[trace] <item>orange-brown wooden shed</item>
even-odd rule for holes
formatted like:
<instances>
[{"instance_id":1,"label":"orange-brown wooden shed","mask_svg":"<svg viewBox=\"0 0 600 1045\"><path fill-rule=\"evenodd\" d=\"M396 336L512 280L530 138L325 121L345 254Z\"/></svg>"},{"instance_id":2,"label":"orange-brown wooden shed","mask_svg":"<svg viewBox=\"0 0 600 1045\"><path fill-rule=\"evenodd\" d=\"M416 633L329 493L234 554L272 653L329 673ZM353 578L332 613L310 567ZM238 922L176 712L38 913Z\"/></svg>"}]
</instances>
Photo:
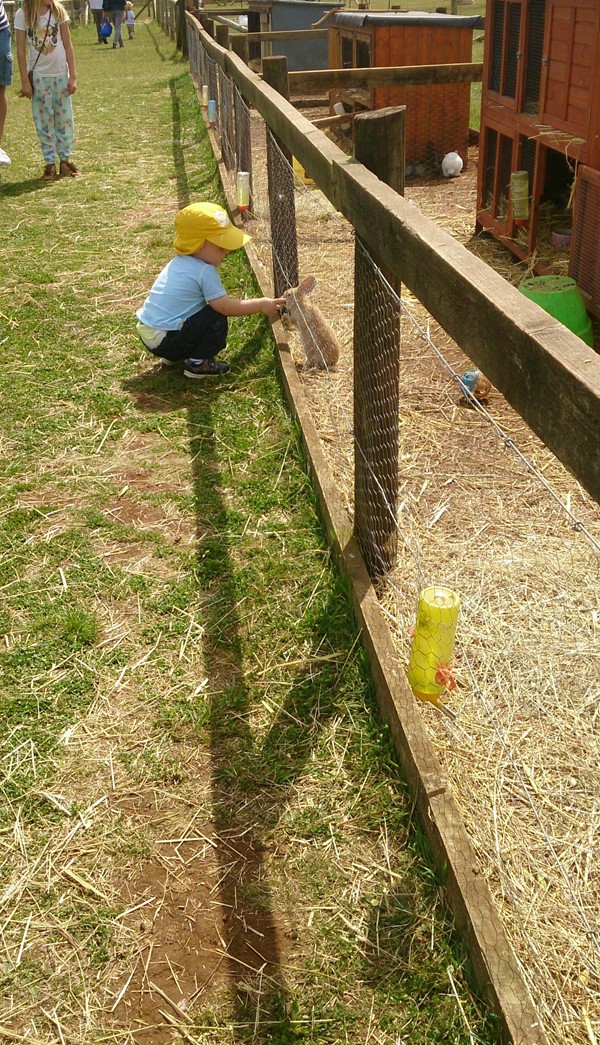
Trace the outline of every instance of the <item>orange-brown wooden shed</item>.
<instances>
[{"instance_id":1,"label":"orange-brown wooden shed","mask_svg":"<svg viewBox=\"0 0 600 1045\"><path fill-rule=\"evenodd\" d=\"M341 11L332 16L329 22L329 68L361 68L468 63L472 61L473 31L483 26L483 20L478 16L468 17L416 12ZM351 109L377 109L387 106L406 105L406 160L408 164L438 165L446 152L457 151L466 165L469 129L470 84L423 85L331 92L330 103L340 100Z\"/></svg>"},{"instance_id":2,"label":"orange-brown wooden shed","mask_svg":"<svg viewBox=\"0 0 600 1045\"><path fill-rule=\"evenodd\" d=\"M478 226L488 229L522 259L535 259L537 271L562 271L566 260L569 274L576 280L589 310L600 316L600 0L489 0L486 19L477 216ZM511 197L511 176L516 171L527 172L529 215L524 224L518 221ZM570 254L551 256L552 233L571 232Z\"/></svg>"}]
</instances>

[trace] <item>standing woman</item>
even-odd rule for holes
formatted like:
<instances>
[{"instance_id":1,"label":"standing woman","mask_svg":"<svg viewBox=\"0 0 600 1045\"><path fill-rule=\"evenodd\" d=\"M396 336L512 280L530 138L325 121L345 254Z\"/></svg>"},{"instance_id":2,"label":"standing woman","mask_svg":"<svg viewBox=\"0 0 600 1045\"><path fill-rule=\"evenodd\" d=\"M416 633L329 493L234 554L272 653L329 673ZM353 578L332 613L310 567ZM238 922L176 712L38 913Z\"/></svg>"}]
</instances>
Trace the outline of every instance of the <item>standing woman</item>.
<instances>
[{"instance_id":1,"label":"standing woman","mask_svg":"<svg viewBox=\"0 0 600 1045\"><path fill-rule=\"evenodd\" d=\"M73 111L71 97L77 87L74 53L70 34L68 14L59 0L23 0L23 5L15 14L14 27L16 32L17 56L22 85L21 95L32 99L32 113L45 164L43 181L52 181L57 177L56 158L58 154L60 175L78 176L79 172L71 159L74 137Z\"/></svg>"},{"instance_id":2,"label":"standing woman","mask_svg":"<svg viewBox=\"0 0 600 1045\"><path fill-rule=\"evenodd\" d=\"M110 21L114 25L113 49L124 46L122 35L122 26L124 18L126 0L103 0L103 9Z\"/></svg>"}]
</instances>

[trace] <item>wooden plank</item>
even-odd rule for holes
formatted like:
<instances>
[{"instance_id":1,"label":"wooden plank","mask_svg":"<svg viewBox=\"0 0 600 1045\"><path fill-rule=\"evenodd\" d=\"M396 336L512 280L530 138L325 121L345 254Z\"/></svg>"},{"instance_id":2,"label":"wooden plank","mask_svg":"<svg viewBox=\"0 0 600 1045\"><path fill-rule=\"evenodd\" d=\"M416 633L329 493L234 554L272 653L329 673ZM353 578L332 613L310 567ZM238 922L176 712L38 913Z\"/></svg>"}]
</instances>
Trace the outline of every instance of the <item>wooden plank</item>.
<instances>
[{"instance_id":1,"label":"wooden plank","mask_svg":"<svg viewBox=\"0 0 600 1045\"><path fill-rule=\"evenodd\" d=\"M232 34L230 38L230 44L231 48L242 61L247 65L249 61L249 47L247 37L242 34Z\"/></svg>"},{"instance_id":2,"label":"wooden plank","mask_svg":"<svg viewBox=\"0 0 600 1045\"><path fill-rule=\"evenodd\" d=\"M284 39L288 40L311 39L309 40L326 39L328 36L328 30L314 29L307 29L303 30L272 30L264 32L249 32L245 34L249 41L263 42L261 41Z\"/></svg>"},{"instance_id":3,"label":"wooden plank","mask_svg":"<svg viewBox=\"0 0 600 1045\"><path fill-rule=\"evenodd\" d=\"M442 83L465 83L480 82L482 77L482 63L455 63L451 65L437 65L348 69L331 69L289 72L290 88L292 93L310 93L333 89L371 89L375 87L391 87L407 84Z\"/></svg>"},{"instance_id":4,"label":"wooden plank","mask_svg":"<svg viewBox=\"0 0 600 1045\"><path fill-rule=\"evenodd\" d=\"M206 14L210 17L229 17L238 15L248 15L249 7L230 8L229 7L204 5L201 10L202 14Z\"/></svg>"},{"instance_id":5,"label":"wooden plank","mask_svg":"<svg viewBox=\"0 0 600 1045\"><path fill-rule=\"evenodd\" d=\"M334 126L351 123L359 113L349 112L344 115L335 115L327 117L322 117L311 120L312 126L320 128L330 127Z\"/></svg>"}]
</instances>

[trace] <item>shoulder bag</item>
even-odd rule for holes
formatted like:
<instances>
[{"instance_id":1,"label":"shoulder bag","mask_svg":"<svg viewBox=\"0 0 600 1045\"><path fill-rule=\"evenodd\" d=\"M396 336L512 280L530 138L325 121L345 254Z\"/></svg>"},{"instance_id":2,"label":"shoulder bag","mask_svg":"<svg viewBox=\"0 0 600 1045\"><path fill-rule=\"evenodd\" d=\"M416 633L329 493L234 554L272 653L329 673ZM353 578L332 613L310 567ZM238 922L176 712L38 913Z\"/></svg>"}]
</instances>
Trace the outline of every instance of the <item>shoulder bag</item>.
<instances>
[{"instance_id":1,"label":"shoulder bag","mask_svg":"<svg viewBox=\"0 0 600 1045\"><path fill-rule=\"evenodd\" d=\"M48 20L47 22L44 36L40 50L38 52L36 59L32 68L28 72L28 76L33 92L33 73L41 55L43 51L45 44L49 31L52 12L50 8L48 15Z\"/></svg>"}]
</instances>

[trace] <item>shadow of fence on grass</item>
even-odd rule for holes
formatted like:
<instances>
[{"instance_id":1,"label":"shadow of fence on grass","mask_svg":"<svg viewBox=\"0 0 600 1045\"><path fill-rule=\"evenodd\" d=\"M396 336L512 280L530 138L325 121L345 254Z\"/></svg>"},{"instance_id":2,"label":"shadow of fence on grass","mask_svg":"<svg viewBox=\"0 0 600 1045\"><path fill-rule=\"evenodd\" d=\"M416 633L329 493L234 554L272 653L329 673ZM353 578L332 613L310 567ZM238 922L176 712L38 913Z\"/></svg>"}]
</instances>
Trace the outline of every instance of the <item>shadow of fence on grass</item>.
<instances>
[{"instance_id":1,"label":"shadow of fence on grass","mask_svg":"<svg viewBox=\"0 0 600 1045\"><path fill-rule=\"evenodd\" d=\"M328 721L341 712L339 692L339 663L346 664L355 636L348 631L332 638L332 621L347 615L343 593L337 590L302 624L304 645L311 649L305 665L295 668L267 727L261 722L264 664L250 670L244 653L246 624L239 619L246 589L239 588L247 544L232 534L232 514L224 492L236 477L222 471L223 449L215 438L214 407L219 396L243 394L231 381L220 381L199 387L159 368L125 382L141 410L154 412L187 409L196 512L197 554L195 569L198 596L204 610L202 648L204 669L208 678L205 721L210 747L212 825L218 868L218 906L223 911L221 927L223 951L214 955L215 967L226 957L231 994L231 1017L226 1021L236 1041L292 1043L305 1037L307 1023L286 982L285 965L295 945L295 933L282 924L272 904L269 867L270 838L285 811ZM253 381L260 381L270 369L270 359L254 356L263 335L248 339L236 357L237 370L250 361ZM263 569L259 564L250 562L251 569ZM261 605L252 607L260 615Z\"/></svg>"}]
</instances>

